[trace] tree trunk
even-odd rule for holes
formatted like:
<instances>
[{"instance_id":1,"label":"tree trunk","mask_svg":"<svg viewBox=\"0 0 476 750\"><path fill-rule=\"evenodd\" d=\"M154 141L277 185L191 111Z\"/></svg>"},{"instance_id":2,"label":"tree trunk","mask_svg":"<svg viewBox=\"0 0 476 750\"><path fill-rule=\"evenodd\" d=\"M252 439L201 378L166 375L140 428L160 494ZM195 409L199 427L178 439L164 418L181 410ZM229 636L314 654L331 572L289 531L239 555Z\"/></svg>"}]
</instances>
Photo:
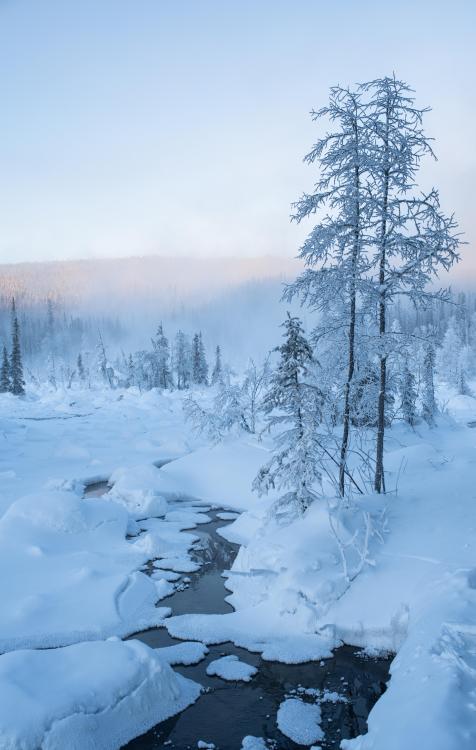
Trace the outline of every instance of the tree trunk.
<instances>
[{"instance_id":1,"label":"tree trunk","mask_svg":"<svg viewBox=\"0 0 476 750\"><path fill-rule=\"evenodd\" d=\"M385 492L384 465L383 457L384 451L385 421L386 383L387 367L387 356L385 350L386 316L386 253L387 219L389 183L389 171L387 167L384 174L382 221L379 269L379 302L378 306L379 316L379 343L381 348L380 355L379 384L377 422L376 461L374 483L374 488L377 493ZM386 146L388 150L388 137Z\"/></svg>"},{"instance_id":2,"label":"tree trunk","mask_svg":"<svg viewBox=\"0 0 476 750\"><path fill-rule=\"evenodd\" d=\"M342 498L345 493L345 476L350 433L350 403L351 387L355 366L355 340L356 318L356 284L357 268L360 240L360 201L359 197L360 185L360 170L357 164L354 171L355 175L356 214L355 219L354 240L352 254L351 271L349 338L348 361L347 377L344 390L343 430L339 466L339 492ZM358 160L358 142L357 123L354 128L356 139L356 154Z\"/></svg>"}]
</instances>

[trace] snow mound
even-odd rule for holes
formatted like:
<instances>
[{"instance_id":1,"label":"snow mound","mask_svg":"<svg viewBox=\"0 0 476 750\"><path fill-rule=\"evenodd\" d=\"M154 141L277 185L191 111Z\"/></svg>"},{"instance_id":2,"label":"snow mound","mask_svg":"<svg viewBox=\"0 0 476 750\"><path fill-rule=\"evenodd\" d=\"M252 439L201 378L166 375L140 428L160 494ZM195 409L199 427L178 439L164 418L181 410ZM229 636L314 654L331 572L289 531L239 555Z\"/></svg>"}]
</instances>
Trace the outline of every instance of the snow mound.
<instances>
[{"instance_id":1,"label":"snow mound","mask_svg":"<svg viewBox=\"0 0 476 750\"><path fill-rule=\"evenodd\" d=\"M281 703L277 715L277 723L279 730L293 741L299 744L308 746L324 738L324 734L320 726L321 716L321 711L319 705L305 703L297 698L290 698Z\"/></svg>"},{"instance_id":2,"label":"snow mound","mask_svg":"<svg viewBox=\"0 0 476 750\"><path fill-rule=\"evenodd\" d=\"M163 494L163 484L160 471L152 465L147 464L133 467L115 469L109 480L113 486L109 493L109 497L116 502L123 505L135 519L164 516L167 511L167 501Z\"/></svg>"},{"instance_id":3,"label":"snow mound","mask_svg":"<svg viewBox=\"0 0 476 750\"><path fill-rule=\"evenodd\" d=\"M1 520L2 528L7 526L12 532L21 525L34 526L38 533L45 532L52 532L64 534L79 534L94 528L96 520L92 514L88 512L89 508L75 493L64 491L53 491L30 494L21 498L11 505ZM118 514L113 510L112 515L117 520ZM127 522L123 515L124 529Z\"/></svg>"},{"instance_id":4,"label":"snow mound","mask_svg":"<svg viewBox=\"0 0 476 750\"><path fill-rule=\"evenodd\" d=\"M89 642L58 649L34 651L24 650L0 656L0 745L3 750L66 750L90 750L94 747L103 750L115 750L161 721L179 712L197 699L200 693L200 685L174 673L170 667L160 659L156 651L137 641L121 642L115 638L104 642Z\"/></svg>"},{"instance_id":5,"label":"snow mound","mask_svg":"<svg viewBox=\"0 0 476 750\"><path fill-rule=\"evenodd\" d=\"M16 571L14 576L0 576L0 600L5 604L0 610L0 650L5 651L21 648L65 646L79 641L94 640L115 635L124 636L163 621L163 612L155 606L158 598L155 582L137 570L146 562L147 557L126 540L128 513L117 504L104 499L83 500L72 492L45 491L23 497L12 503L0 521L0 567Z\"/></svg>"},{"instance_id":6,"label":"snow mound","mask_svg":"<svg viewBox=\"0 0 476 750\"><path fill-rule=\"evenodd\" d=\"M241 750L267 750L267 746L263 738L249 735L244 737L242 743Z\"/></svg>"},{"instance_id":7,"label":"snow mound","mask_svg":"<svg viewBox=\"0 0 476 750\"><path fill-rule=\"evenodd\" d=\"M199 663L208 653L208 648L202 643L194 641L189 641L158 649L158 653L161 659L171 665L183 665L187 666Z\"/></svg>"},{"instance_id":8,"label":"snow mound","mask_svg":"<svg viewBox=\"0 0 476 750\"><path fill-rule=\"evenodd\" d=\"M449 399L446 405L446 410L454 420L460 423L464 423L476 421L476 398L468 395L455 395Z\"/></svg>"},{"instance_id":9,"label":"snow mound","mask_svg":"<svg viewBox=\"0 0 476 750\"><path fill-rule=\"evenodd\" d=\"M228 681L240 681L249 682L258 670L253 666L239 660L236 655L229 655L213 661L208 665L206 671L209 676L217 676Z\"/></svg>"}]
</instances>

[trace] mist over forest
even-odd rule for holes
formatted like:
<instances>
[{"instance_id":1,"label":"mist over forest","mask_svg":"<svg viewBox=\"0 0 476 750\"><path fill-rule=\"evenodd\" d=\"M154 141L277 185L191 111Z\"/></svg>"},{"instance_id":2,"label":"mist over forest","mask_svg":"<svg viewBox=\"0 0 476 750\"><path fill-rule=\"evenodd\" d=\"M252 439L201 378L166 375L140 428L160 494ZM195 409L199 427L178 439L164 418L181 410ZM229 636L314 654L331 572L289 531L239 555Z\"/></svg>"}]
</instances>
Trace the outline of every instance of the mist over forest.
<instances>
[{"instance_id":1,"label":"mist over forest","mask_svg":"<svg viewBox=\"0 0 476 750\"><path fill-rule=\"evenodd\" d=\"M297 260L279 257L243 258L174 258L150 256L119 259L99 259L37 263L5 264L0 267L0 343L7 342L10 334L10 307L14 296L23 334L22 344L27 365L38 368L45 361L48 348L48 315L53 315L57 338L56 353L74 361L81 350L94 350L101 335L110 357L149 346L159 324L163 324L166 334L172 338L179 329L189 334L201 330L206 348L211 353L219 344L228 362L240 368L249 357L261 358L264 349L279 337L278 327L285 309L280 301L284 284L292 280L301 266Z\"/></svg>"}]
</instances>

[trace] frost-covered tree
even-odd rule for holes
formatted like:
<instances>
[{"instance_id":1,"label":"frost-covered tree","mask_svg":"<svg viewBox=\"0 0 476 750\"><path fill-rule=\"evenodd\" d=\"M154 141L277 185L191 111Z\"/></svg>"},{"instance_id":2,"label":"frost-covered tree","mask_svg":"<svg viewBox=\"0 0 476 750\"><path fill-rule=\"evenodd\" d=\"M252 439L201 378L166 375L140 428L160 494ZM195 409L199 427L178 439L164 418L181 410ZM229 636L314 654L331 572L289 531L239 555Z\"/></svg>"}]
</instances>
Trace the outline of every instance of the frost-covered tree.
<instances>
[{"instance_id":1,"label":"frost-covered tree","mask_svg":"<svg viewBox=\"0 0 476 750\"><path fill-rule=\"evenodd\" d=\"M435 350L432 341L428 341L426 345L423 361L422 376L422 416L429 426L434 425L437 410L435 398L434 382L435 360Z\"/></svg>"},{"instance_id":2,"label":"frost-covered tree","mask_svg":"<svg viewBox=\"0 0 476 750\"><path fill-rule=\"evenodd\" d=\"M405 364L401 378L400 387L401 410L404 421L413 426L418 422L416 402L417 402L417 394L415 386L415 378L408 366L408 364Z\"/></svg>"},{"instance_id":3,"label":"frost-covered tree","mask_svg":"<svg viewBox=\"0 0 476 750\"><path fill-rule=\"evenodd\" d=\"M342 363L345 373L342 384L343 396L342 420L343 427L339 461L339 491L344 496L350 438L352 385L356 370L357 329L359 313L359 297L368 263L365 253L365 236L369 226L369 196L365 188L369 166L365 107L362 103L362 92L334 86L331 90L329 105L312 113L314 121L324 117L330 119L334 129L318 141L305 159L308 164L318 163L321 171L313 194L304 194L295 206L294 219L299 222L319 212L326 211L324 218L314 227L300 251L308 269L287 289L286 297L300 296L301 300L319 313L321 323L313 335L317 339L330 334L334 346L342 350ZM330 319L329 311L334 313Z\"/></svg>"},{"instance_id":4,"label":"frost-covered tree","mask_svg":"<svg viewBox=\"0 0 476 750\"><path fill-rule=\"evenodd\" d=\"M365 128L369 136L370 179L369 188L373 202L374 237L372 238L374 283L372 295L377 305L379 373L378 416L374 486L375 492L385 491L383 454L386 419L387 367L388 353L387 330L389 305L398 295L405 294L417 305L423 304L428 296L425 290L428 283L436 277L440 268L447 269L458 259L458 241L455 218L445 216L440 209L438 192L434 189L422 194L416 191L415 178L424 155L433 155L430 143L422 128L423 115L427 110L416 107L412 91L407 84L392 77L385 77L363 85L360 89L367 96Z\"/></svg>"},{"instance_id":5,"label":"frost-covered tree","mask_svg":"<svg viewBox=\"0 0 476 750\"><path fill-rule=\"evenodd\" d=\"M155 338L152 341L154 358L153 371L153 386L162 389L170 388L172 384L172 378L170 370L170 355L168 339L165 337L162 322L158 328Z\"/></svg>"},{"instance_id":6,"label":"frost-covered tree","mask_svg":"<svg viewBox=\"0 0 476 750\"><path fill-rule=\"evenodd\" d=\"M457 368L457 386L458 394L463 395L473 395L467 381L474 370L473 360L474 360L472 349L468 345L464 345L458 355Z\"/></svg>"},{"instance_id":7,"label":"frost-covered tree","mask_svg":"<svg viewBox=\"0 0 476 750\"><path fill-rule=\"evenodd\" d=\"M192 349L192 374L193 382L198 385L208 385L208 366L201 332L195 334L193 338Z\"/></svg>"},{"instance_id":8,"label":"frost-covered tree","mask_svg":"<svg viewBox=\"0 0 476 750\"><path fill-rule=\"evenodd\" d=\"M174 365L176 376L177 388L180 390L186 389L190 386L191 378L191 349L189 341L183 331L179 330L176 335L175 339L174 358Z\"/></svg>"},{"instance_id":9,"label":"frost-covered tree","mask_svg":"<svg viewBox=\"0 0 476 750\"><path fill-rule=\"evenodd\" d=\"M77 368L78 376L81 383L85 383L86 375L83 363L83 361L81 353L79 353L77 359L77 364L76 362Z\"/></svg>"},{"instance_id":10,"label":"frost-covered tree","mask_svg":"<svg viewBox=\"0 0 476 750\"><path fill-rule=\"evenodd\" d=\"M12 319L12 340L9 371L10 377L10 391L15 395L23 395L25 392L23 374L23 370L20 340L20 328L16 311L15 301L13 298L11 311Z\"/></svg>"},{"instance_id":11,"label":"frost-covered tree","mask_svg":"<svg viewBox=\"0 0 476 750\"><path fill-rule=\"evenodd\" d=\"M268 355L261 366L257 365L253 359L249 361L241 389L241 399L244 417L249 430L252 434L256 432L258 418L263 411L265 394L268 387L271 373Z\"/></svg>"},{"instance_id":12,"label":"frost-covered tree","mask_svg":"<svg viewBox=\"0 0 476 750\"><path fill-rule=\"evenodd\" d=\"M5 345L3 346L2 363L0 373L0 392L2 393L9 392L11 388L10 375L10 366L7 349Z\"/></svg>"},{"instance_id":13,"label":"frost-covered tree","mask_svg":"<svg viewBox=\"0 0 476 750\"><path fill-rule=\"evenodd\" d=\"M132 387L136 385L136 380L135 367L134 360L132 354L129 354L126 363L126 387L128 388Z\"/></svg>"},{"instance_id":14,"label":"frost-covered tree","mask_svg":"<svg viewBox=\"0 0 476 750\"><path fill-rule=\"evenodd\" d=\"M96 348L97 368L104 382L108 384L110 388L114 388L115 383L114 380L114 370L110 365L108 361L106 350L101 333L99 331L99 339Z\"/></svg>"},{"instance_id":15,"label":"frost-covered tree","mask_svg":"<svg viewBox=\"0 0 476 750\"><path fill-rule=\"evenodd\" d=\"M215 351L215 362L214 367L212 373L211 381L212 385L222 385L224 381L223 374L223 370L221 358L221 349L218 344Z\"/></svg>"},{"instance_id":16,"label":"frost-covered tree","mask_svg":"<svg viewBox=\"0 0 476 750\"><path fill-rule=\"evenodd\" d=\"M318 459L320 448L318 432L322 411L322 394L315 384L311 382L311 371L313 364L313 353L304 333L301 321L288 313L284 326L284 342L277 348L280 358L276 370L271 377L269 390L264 401L269 426L275 433L275 450L271 461L261 468L252 486L260 494L267 493L270 489L285 490L279 501L279 507L291 508L302 514L316 498L316 487L321 481Z\"/></svg>"},{"instance_id":17,"label":"frost-covered tree","mask_svg":"<svg viewBox=\"0 0 476 750\"><path fill-rule=\"evenodd\" d=\"M438 350L437 357L437 367L439 376L450 385L458 388L459 380L459 366L460 356L462 349L462 344L454 316L449 321L441 346Z\"/></svg>"}]
</instances>

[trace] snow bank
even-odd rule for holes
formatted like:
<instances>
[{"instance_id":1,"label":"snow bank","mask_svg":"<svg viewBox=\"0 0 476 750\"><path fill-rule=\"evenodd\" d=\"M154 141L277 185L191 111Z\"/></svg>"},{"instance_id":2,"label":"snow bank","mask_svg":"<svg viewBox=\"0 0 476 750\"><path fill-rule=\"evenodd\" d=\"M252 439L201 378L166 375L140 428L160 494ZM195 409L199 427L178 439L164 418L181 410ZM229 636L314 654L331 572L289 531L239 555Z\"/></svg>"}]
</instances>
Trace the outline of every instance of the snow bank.
<instances>
[{"instance_id":1,"label":"snow bank","mask_svg":"<svg viewBox=\"0 0 476 750\"><path fill-rule=\"evenodd\" d=\"M241 510L257 506L266 507L270 500L259 500L251 490L251 481L263 463L269 460L269 450L265 444L257 441L230 440L217 445L199 449L163 467L161 472L171 482L170 489L179 488L184 494L201 499L219 506L224 506Z\"/></svg>"},{"instance_id":2,"label":"snow bank","mask_svg":"<svg viewBox=\"0 0 476 750\"><path fill-rule=\"evenodd\" d=\"M239 660L236 655L229 655L213 661L208 664L206 671L209 676L217 676L228 681L240 681L249 682L253 676L257 673L257 669L253 666Z\"/></svg>"},{"instance_id":3,"label":"snow bank","mask_svg":"<svg viewBox=\"0 0 476 750\"><path fill-rule=\"evenodd\" d=\"M179 460L173 471L182 472L180 464L187 461L187 481L201 483L200 496L206 500L248 509L234 522L220 531L228 539L243 545L225 582L236 612L223 615L186 615L172 618L165 624L170 634L216 644L228 640L262 654L265 658L296 662L327 657L341 641L372 651L397 651L388 689L369 715L369 733L342 746L354 750L419 750L430 745L433 750L470 750L476 746L476 724L470 696L476 694L475 632L476 612L475 560L474 477L476 431L445 417L434 430L420 424L415 430L396 424L386 435L387 488L399 491L384 497L361 498L354 509L342 515L337 532L344 540L350 538L357 516L367 513L381 521L381 540L376 536L369 541L370 562L350 584L345 580L339 550L329 528L327 509L317 502L302 518L283 525L266 516L268 505L252 500L244 491L240 501L234 493L235 469L241 471L236 485L251 483L258 458L248 444L234 465L230 444L200 454L206 468L212 455L223 456L223 466L201 480L191 457ZM448 411L464 425L476 418L476 399L455 396L448 403ZM250 457L249 463L241 462L243 455Z\"/></svg>"},{"instance_id":4,"label":"snow bank","mask_svg":"<svg viewBox=\"0 0 476 750\"><path fill-rule=\"evenodd\" d=\"M111 639L104 642L90 642L53 650L22 650L0 656L0 745L3 750L65 750L88 750L99 747L103 750L114 750L158 723L182 710L198 698L200 691L199 685L174 673L155 651L138 641L122 641Z\"/></svg>"},{"instance_id":5,"label":"snow bank","mask_svg":"<svg viewBox=\"0 0 476 750\"><path fill-rule=\"evenodd\" d=\"M296 698L290 698L282 702L278 710L277 717L277 723L278 727L283 734L298 744L309 746L315 742L324 738L324 734L320 726L321 716L321 711L319 705L306 703Z\"/></svg>"},{"instance_id":6,"label":"snow bank","mask_svg":"<svg viewBox=\"0 0 476 750\"><path fill-rule=\"evenodd\" d=\"M11 505L0 521L0 565L3 570L14 571L14 575L0 576L0 649L4 651L25 647L51 647L116 635L126 635L162 622L165 611L155 607L158 597L155 582L137 570L147 559L146 555L126 540L129 514L117 504L103 499L83 500L72 492L43 492L22 497Z\"/></svg>"},{"instance_id":7,"label":"snow bank","mask_svg":"<svg viewBox=\"0 0 476 750\"><path fill-rule=\"evenodd\" d=\"M109 480L113 486L109 493L109 498L123 505L134 519L163 516L167 513L167 502L163 494L163 483L160 470L151 464L115 469Z\"/></svg>"}]
</instances>

